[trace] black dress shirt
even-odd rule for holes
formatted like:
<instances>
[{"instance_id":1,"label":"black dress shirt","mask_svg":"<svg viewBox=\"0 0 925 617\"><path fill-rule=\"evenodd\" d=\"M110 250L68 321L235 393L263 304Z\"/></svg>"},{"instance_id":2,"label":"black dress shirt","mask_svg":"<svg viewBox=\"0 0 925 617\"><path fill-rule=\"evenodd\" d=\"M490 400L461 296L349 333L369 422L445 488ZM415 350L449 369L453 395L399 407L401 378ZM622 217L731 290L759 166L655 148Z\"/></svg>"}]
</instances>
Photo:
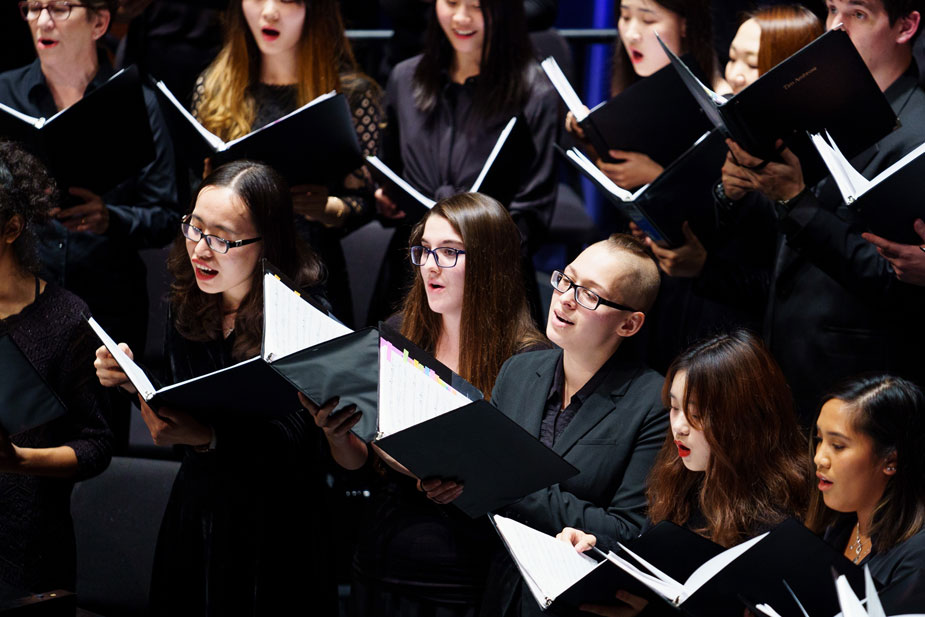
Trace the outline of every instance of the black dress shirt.
<instances>
[{"instance_id":1,"label":"black dress shirt","mask_svg":"<svg viewBox=\"0 0 925 617\"><path fill-rule=\"evenodd\" d=\"M144 94L154 139L155 159L134 176L101 197L109 209L109 228L102 234L69 231L56 220L39 230L39 253L45 269L44 277L57 283L81 297L104 328L119 340L126 340L137 354L144 347L148 309L146 269L138 253L140 249L163 247L178 235L180 214L176 199L176 177L172 145L153 92L145 88ZM35 117L50 117L58 111L38 60L29 65L0 75L0 102ZM92 92L112 76L113 70L101 60L99 70L87 87L85 94ZM118 114L113 114L113 121L118 122Z\"/></svg>"},{"instance_id":2,"label":"black dress shirt","mask_svg":"<svg viewBox=\"0 0 925 617\"><path fill-rule=\"evenodd\" d=\"M578 412L583 404L598 387L604 378L608 374L615 362L616 353L571 397L566 407L562 407L564 395L565 382L563 358L559 356L540 428L540 441L548 447L552 448L556 441L561 435Z\"/></svg>"}]
</instances>

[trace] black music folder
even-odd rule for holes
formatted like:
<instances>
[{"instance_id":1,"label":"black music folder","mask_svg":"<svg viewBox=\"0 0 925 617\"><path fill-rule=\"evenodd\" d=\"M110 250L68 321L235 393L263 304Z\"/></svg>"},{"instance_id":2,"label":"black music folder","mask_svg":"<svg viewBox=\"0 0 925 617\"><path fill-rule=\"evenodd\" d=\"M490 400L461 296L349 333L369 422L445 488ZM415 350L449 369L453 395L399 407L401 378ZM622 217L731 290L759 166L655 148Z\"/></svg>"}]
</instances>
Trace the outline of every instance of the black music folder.
<instances>
[{"instance_id":1,"label":"black music folder","mask_svg":"<svg viewBox=\"0 0 925 617\"><path fill-rule=\"evenodd\" d=\"M315 401L323 401L339 395L341 407L353 402L365 416L353 430L360 438L374 443L418 477L452 479L465 484L464 492L452 503L473 518L514 501L537 490L565 480L579 471L484 399L481 392L386 324L380 323L378 328L358 332L356 338L344 337L322 346L341 345L335 356L325 353L313 355L306 350L274 362L273 367L284 374L293 385Z\"/></svg>"},{"instance_id":2,"label":"black music folder","mask_svg":"<svg viewBox=\"0 0 925 617\"><path fill-rule=\"evenodd\" d=\"M722 134L716 129L706 134L670 165L651 183L633 192L623 189L614 183L576 147L567 151L559 150L573 166L590 179L595 185L626 219L635 223L656 243L664 247L675 247L684 244L685 240L682 229L683 222L688 221L699 239L709 238L715 231L717 223L712 193L713 184L719 175L727 150Z\"/></svg>"},{"instance_id":3,"label":"black music folder","mask_svg":"<svg viewBox=\"0 0 925 617\"><path fill-rule=\"evenodd\" d=\"M536 155L535 147L529 125L522 117L514 116L507 123L497 139L476 180L470 188L469 192L478 192L492 197L505 206L509 206L523 182L524 177ZM367 156L367 163L379 182L384 185L387 194L401 210L414 219L420 219L436 202L432 198L420 192L376 156Z\"/></svg>"},{"instance_id":4,"label":"black music folder","mask_svg":"<svg viewBox=\"0 0 925 617\"><path fill-rule=\"evenodd\" d=\"M845 31L839 29L828 31L767 72L739 93L726 100L714 93L691 73L690 69L662 43L663 48L693 97L699 104L715 127L736 141L749 153L766 160L780 160L775 145L777 139L782 139L800 159L808 186L823 178L826 172L806 134L827 131L837 140L848 157L854 157L892 131L899 124L896 115Z\"/></svg>"},{"instance_id":5,"label":"black music folder","mask_svg":"<svg viewBox=\"0 0 925 617\"><path fill-rule=\"evenodd\" d=\"M915 219L925 218L925 211L918 197L925 174L925 144L920 145L874 177L869 180L857 171L843 154L832 137L813 134L811 138L841 193L844 203L852 206L870 231L889 240L904 244L920 245L922 240L914 230Z\"/></svg>"},{"instance_id":6,"label":"black music folder","mask_svg":"<svg viewBox=\"0 0 925 617\"><path fill-rule=\"evenodd\" d=\"M70 187L80 187L102 195L139 171L155 157L152 132L137 67L131 66L116 73L109 80L74 104L47 119L29 116L0 102L0 136L20 143L46 164L63 192Z\"/></svg>"},{"instance_id":7,"label":"black music folder","mask_svg":"<svg viewBox=\"0 0 925 617\"><path fill-rule=\"evenodd\" d=\"M66 407L22 352L9 335L2 335L0 339L0 413L0 427L10 436L44 424L61 416L66 412Z\"/></svg>"},{"instance_id":8,"label":"black music folder","mask_svg":"<svg viewBox=\"0 0 925 617\"><path fill-rule=\"evenodd\" d=\"M327 186L341 182L346 176L363 165L363 158L348 102L343 94L332 92L319 96L296 110L240 138L226 142L203 127L160 80L155 83L174 139L191 153L191 160L210 158L213 169L225 163L241 159L252 159L266 163L282 174L290 185L311 184Z\"/></svg>"},{"instance_id":9,"label":"black music folder","mask_svg":"<svg viewBox=\"0 0 925 617\"><path fill-rule=\"evenodd\" d=\"M583 603L614 604L614 593L620 589L650 599L650 609L656 614L681 614L693 617L741 617L746 606L770 605L783 617L804 617L803 608L811 615L835 615L840 608L832 574L843 574L855 591L864 589L864 575L861 569L794 519L788 519L769 532L725 550L691 531L663 521L616 552L604 553L595 549L577 559L559 549L555 561L534 548L544 543L535 534L546 535L528 528L504 533L503 538L525 577L544 576L546 587L559 592L553 597L537 598L542 606L564 606L566 611Z\"/></svg>"},{"instance_id":10,"label":"black music folder","mask_svg":"<svg viewBox=\"0 0 925 617\"><path fill-rule=\"evenodd\" d=\"M611 149L644 153L665 168L678 157L701 135L710 130L710 124L696 102L689 97L685 85L676 72L669 65L633 84L615 97L602 103L586 113L578 96L553 58L549 56L542 64L543 69L584 131L587 138L603 160L612 160L608 153Z\"/></svg>"}]
</instances>

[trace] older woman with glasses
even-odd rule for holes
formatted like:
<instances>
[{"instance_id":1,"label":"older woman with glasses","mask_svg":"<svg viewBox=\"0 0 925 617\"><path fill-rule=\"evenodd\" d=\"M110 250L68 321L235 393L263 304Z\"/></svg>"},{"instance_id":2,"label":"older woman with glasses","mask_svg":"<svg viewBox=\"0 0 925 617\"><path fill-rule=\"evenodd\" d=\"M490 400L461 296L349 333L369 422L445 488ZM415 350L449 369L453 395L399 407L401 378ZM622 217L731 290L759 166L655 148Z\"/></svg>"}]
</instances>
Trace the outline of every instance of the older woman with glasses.
<instances>
[{"instance_id":1,"label":"older woman with glasses","mask_svg":"<svg viewBox=\"0 0 925 617\"><path fill-rule=\"evenodd\" d=\"M411 231L410 261L417 271L400 313L389 320L402 334L489 395L500 367L508 357L529 348L545 347L545 340L534 327L528 309L520 269L520 234L509 213L494 199L477 193L463 193L438 202ZM326 420L333 406L322 409L315 419L324 427L335 458L347 468L359 468L365 464L374 470L374 494L367 524L360 526L352 590L351 615L414 617L420 615L475 616L482 595L492 533L483 520L473 521L447 504L462 492L463 486L433 478L418 479L378 449L369 454L367 446L336 421Z\"/></svg>"},{"instance_id":2,"label":"older woman with glasses","mask_svg":"<svg viewBox=\"0 0 925 617\"><path fill-rule=\"evenodd\" d=\"M283 411L279 420L244 421L213 414L213 424L205 424L193 415L197 410L160 408L154 410L140 400L141 414L156 444L182 446L183 462L170 498L158 539L151 593L152 610L159 615L196 615L219 614L252 615L286 614L305 609L306 597L319 615L336 614L334 587L326 557L329 553L326 534L313 533L326 522L325 495L320 459L323 446L320 432L292 395L292 409ZM261 259L266 259L308 293L321 279L321 262L298 239L292 225L293 208L290 190L277 172L259 162L239 161L221 167L204 180L191 213L184 217L167 265L175 278L171 287L166 352L168 380L173 383L218 370L259 354L262 338L263 293ZM104 347L97 349L97 374L102 385L132 388Z\"/></svg>"}]
</instances>

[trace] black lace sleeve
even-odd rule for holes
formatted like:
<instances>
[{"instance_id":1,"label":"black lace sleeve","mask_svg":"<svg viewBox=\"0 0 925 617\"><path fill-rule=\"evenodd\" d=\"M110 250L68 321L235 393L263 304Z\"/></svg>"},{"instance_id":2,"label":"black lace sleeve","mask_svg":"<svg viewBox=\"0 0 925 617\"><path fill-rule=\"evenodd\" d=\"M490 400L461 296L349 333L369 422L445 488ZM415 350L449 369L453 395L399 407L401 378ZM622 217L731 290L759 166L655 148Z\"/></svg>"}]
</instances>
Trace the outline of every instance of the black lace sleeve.
<instances>
[{"instance_id":1,"label":"black lace sleeve","mask_svg":"<svg viewBox=\"0 0 925 617\"><path fill-rule=\"evenodd\" d=\"M381 125L383 117L381 91L376 83L365 77L342 77L344 91L349 101L357 134L364 157L378 154ZM364 166L349 174L344 182L343 191L338 195L350 209L342 230L348 232L358 228L370 220L375 212L374 195L375 185L369 172Z\"/></svg>"}]
</instances>

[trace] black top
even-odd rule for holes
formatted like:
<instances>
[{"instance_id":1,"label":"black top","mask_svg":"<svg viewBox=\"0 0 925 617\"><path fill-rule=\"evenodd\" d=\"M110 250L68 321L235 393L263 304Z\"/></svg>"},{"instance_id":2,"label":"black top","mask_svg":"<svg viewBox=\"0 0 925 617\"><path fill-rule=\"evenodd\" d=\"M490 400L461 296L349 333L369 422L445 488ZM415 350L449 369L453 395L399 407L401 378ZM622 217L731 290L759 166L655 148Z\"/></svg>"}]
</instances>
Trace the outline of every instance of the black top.
<instances>
[{"instance_id":1,"label":"black top","mask_svg":"<svg viewBox=\"0 0 925 617\"><path fill-rule=\"evenodd\" d=\"M873 577L882 586L879 590L879 597L887 615L895 615L921 612L925 606L925 527L909 539L885 551L879 552L875 542L869 555L859 562L860 566L868 566ZM843 515L830 527L824 532L824 539L841 553L853 537L857 520L856 515Z\"/></svg>"},{"instance_id":2,"label":"black top","mask_svg":"<svg viewBox=\"0 0 925 617\"><path fill-rule=\"evenodd\" d=\"M105 418L108 411L108 399L96 378L93 362L98 341L84 318L88 311L86 306L78 297L49 282L44 292L18 314L0 320L0 336L8 334L67 407L66 414L51 422L13 436L12 441L19 447L40 448L70 446L77 456L78 470L72 479L58 479L0 472L0 581L16 588L40 592L61 588L73 590L75 585L75 543L70 513L70 496L73 483L99 474L109 465L113 439Z\"/></svg>"},{"instance_id":3,"label":"black top","mask_svg":"<svg viewBox=\"0 0 925 617\"><path fill-rule=\"evenodd\" d=\"M202 453L184 447L183 460L168 503L158 539L151 590L152 607L157 615L251 615L292 614L310 605L319 615L336 614L334 578L329 566L329 533L318 532L330 524L323 475L329 460L320 431L299 404L293 391L292 411L278 420L261 422L215 422L216 450ZM234 338L198 343L183 338L171 324L165 345L170 384L235 364L230 354Z\"/></svg>"},{"instance_id":4,"label":"black top","mask_svg":"<svg viewBox=\"0 0 925 617\"><path fill-rule=\"evenodd\" d=\"M540 429L539 439L542 443L551 448L564 431L580 409L582 405L597 388L609 371L616 360L615 354L573 395L565 408L562 407L565 383L564 370L562 356L559 356L547 399L547 403Z\"/></svg>"},{"instance_id":5,"label":"black top","mask_svg":"<svg viewBox=\"0 0 925 617\"><path fill-rule=\"evenodd\" d=\"M180 218L172 144L153 91L144 86L144 94L154 140L155 159L141 170L137 176L124 182L102 197L109 210L109 229L102 235L86 232L70 232L56 220L39 229L41 258L45 268L44 276L80 296L88 305L99 323L118 340L126 340L138 355L144 346L147 323L148 305L145 267L138 253L140 249L163 247L177 236ZM58 111L38 60L32 64L0 75L0 102L32 116L49 118ZM99 69L84 93L92 92L112 76L113 72L109 64L102 60Z\"/></svg>"}]
</instances>

